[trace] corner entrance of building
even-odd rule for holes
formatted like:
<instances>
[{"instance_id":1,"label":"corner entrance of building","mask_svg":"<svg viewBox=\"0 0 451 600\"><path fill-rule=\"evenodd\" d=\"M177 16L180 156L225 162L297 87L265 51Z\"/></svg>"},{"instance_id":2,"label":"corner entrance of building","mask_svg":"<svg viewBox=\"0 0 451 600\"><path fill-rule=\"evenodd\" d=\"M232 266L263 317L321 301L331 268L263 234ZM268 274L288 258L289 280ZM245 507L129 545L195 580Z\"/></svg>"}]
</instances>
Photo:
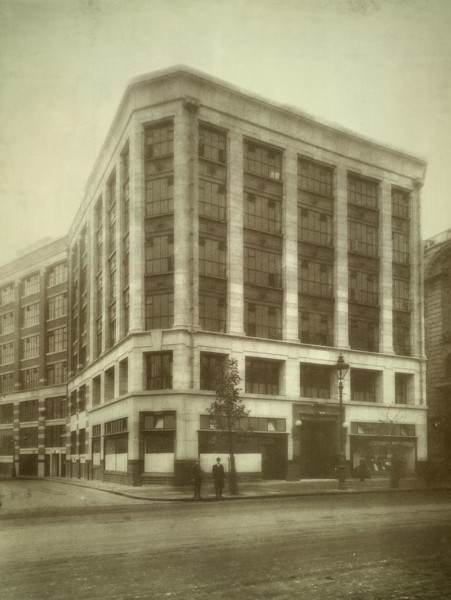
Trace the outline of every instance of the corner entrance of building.
<instances>
[{"instance_id":1,"label":"corner entrance of building","mask_svg":"<svg viewBox=\"0 0 451 600\"><path fill-rule=\"evenodd\" d=\"M334 476L334 472L337 456L336 434L337 428L336 421L310 420L305 419L300 430L300 450L301 478L329 478Z\"/></svg>"}]
</instances>

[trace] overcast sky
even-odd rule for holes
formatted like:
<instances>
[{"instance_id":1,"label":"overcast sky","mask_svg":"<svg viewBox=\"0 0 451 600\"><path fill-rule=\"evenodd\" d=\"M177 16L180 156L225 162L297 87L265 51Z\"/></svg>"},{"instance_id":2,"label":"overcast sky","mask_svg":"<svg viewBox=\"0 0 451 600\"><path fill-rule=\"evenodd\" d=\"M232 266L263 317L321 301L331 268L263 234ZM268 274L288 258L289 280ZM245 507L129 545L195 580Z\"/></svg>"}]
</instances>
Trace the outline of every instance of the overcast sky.
<instances>
[{"instance_id":1,"label":"overcast sky","mask_svg":"<svg viewBox=\"0 0 451 600\"><path fill-rule=\"evenodd\" d=\"M135 76L182 63L275 101L291 105L326 121L334 123L381 142L425 158L429 164L423 193L423 237L427 238L451 227L451 0L0 0L0 265L15 257L17 251L45 237L58 237L66 234L83 196L84 186L128 82Z\"/></svg>"}]
</instances>

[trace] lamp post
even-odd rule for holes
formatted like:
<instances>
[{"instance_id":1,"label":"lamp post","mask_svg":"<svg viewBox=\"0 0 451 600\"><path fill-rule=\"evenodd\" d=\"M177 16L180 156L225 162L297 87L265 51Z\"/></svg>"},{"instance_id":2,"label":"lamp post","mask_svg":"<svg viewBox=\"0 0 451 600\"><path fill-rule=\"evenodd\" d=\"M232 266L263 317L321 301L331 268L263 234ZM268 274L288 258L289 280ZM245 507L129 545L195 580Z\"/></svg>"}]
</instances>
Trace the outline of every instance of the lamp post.
<instances>
[{"instance_id":1,"label":"lamp post","mask_svg":"<svg viewBox=\"0 0 451 600\"><path fill-rule=\"evenodd\" d=\"M344 417L343 394L343 381L350 367L345 361L341 353L334 368L335 368L338 380L339 400L339 417L340 421L339 434L339 455L338 478L338 490L347 490L346 481L346 461L345 457L346 433L346 425Z\"/></svg>"}]
</instances>

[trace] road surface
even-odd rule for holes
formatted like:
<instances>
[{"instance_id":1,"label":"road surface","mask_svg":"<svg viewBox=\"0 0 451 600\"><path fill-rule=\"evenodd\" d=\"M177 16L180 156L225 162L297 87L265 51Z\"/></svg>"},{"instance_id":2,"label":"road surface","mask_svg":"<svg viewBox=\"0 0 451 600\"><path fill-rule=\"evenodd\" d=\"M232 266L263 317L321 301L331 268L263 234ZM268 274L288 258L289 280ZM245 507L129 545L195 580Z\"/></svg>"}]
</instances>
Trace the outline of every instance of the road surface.
<instances>
[{"instance_id":1,"label":"road surface","mask_svg":"<svg viewBox=\"0 0 451 600\"><path fill-rule=\"evenodd\" d=\"M326 599L397 600L451 598L451 496L449 491L361 494L235 501L178 503L139 502L106 493L55 483L26 481L18 490L37 499L41 506L35 511L31 499L27 510L18 509L0 513L1 600L141 599L238 600ZM60 502L56 508L44 507L37 488L48 485L49 502L53 491L66 495L83 493L83 500Z\"/></svg>"}]
</instances>

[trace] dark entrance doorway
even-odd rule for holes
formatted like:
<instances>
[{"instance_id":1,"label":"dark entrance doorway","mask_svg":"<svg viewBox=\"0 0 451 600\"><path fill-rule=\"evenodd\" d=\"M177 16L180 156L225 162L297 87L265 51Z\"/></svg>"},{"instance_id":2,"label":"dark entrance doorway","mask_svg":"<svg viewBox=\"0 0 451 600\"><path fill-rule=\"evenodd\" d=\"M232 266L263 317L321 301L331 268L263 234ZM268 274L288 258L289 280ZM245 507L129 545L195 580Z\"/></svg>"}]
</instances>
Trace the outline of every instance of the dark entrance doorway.
<instances>
[{"instance_id":1,"label":"dark entrance doorway","mask_svg":"<svg viewBox=\"0 0 451 600\"><path fill-rule=\"evenodd\" d=\"M287 439L286 435L260 435L258 443L259 445L259 450L262 455L262 478L265 480L280 479L286 479L287 469Z\"/></svg>"},{"instance_id":2,"label":"dark entrance doorway","mask_svg":"<svg viewBox=\"0 0 451 600\"><path fill-rule=\"evenodd\" d=\"M19 460L19 475L24 476L38 476L38 458L37 454L21 454Z\"/></svg>"},{"instance_id":3,"label":"dark entrance doorway","mask_svg":"<svg viewBox=\"0 0 451 600\"><path fill-rule=\"evenodd\" d=\"M337 425L335 421L312 420L304 420L300 429L301 467L301 478L329 478L334 476L334 472L337 456L337 442L336 437Z\"/></svg>"}]
</instances>

